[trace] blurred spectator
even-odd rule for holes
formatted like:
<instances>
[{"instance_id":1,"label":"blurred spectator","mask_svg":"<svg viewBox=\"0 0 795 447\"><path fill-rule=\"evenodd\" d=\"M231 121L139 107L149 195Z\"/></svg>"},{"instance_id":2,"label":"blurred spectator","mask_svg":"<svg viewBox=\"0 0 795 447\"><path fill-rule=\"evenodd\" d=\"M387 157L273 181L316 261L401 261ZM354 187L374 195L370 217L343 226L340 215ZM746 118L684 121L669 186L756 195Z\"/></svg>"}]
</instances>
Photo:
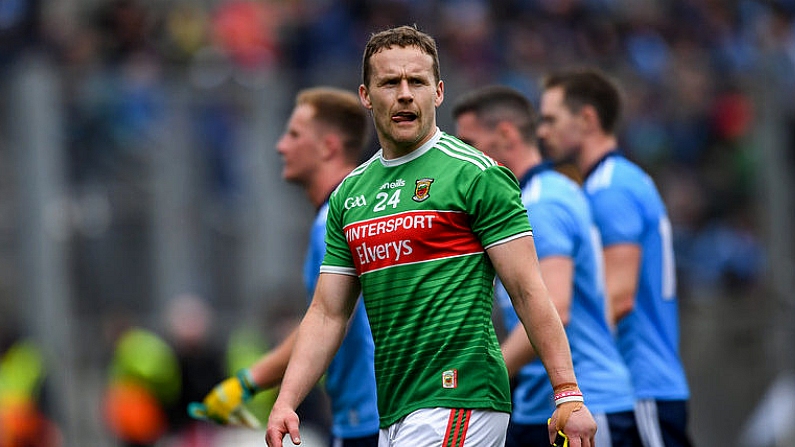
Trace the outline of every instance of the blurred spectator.
<instances>
[{"instance_id":1,"label":"blurred spectator","mask_svg":"<svg viewBox=\"0 0 795 447\"><path fill-rule=\"evenodd\" d=\"M210 37L208 31L209 13L194 3L182 2L169 11L165 19L163 34L163 41L161 47L167 59L179 63L187 63L202 47L206 45Z\"/></svg>"},{"instance_id":2,"label":"blurred spectator","mask_svg":"<svg viewBox=\"0 0 795 447\"><path fill-rule=\"evenodd\" d=\"M101 43L102 56L105 61L113 63L126 59L133 54L154 51L150 35L153 23L150 13L138 0L112 0L114 1L101 3L96 15L95 22L102 38Z\"/></svg>"},{"instance_id":3,"label":"blurred spectator","mask_svg":"<svg viewBox=\"0 0 795 447\"><path fill-rule=\"evenodd\" d=\"M269 351L271 345L275 346L282 340L284 335L289 334L289 328L285 334L274 333L269 337L265 337L253 327L245 324L236 326L232 332L226 344L225 371L226 378L251 365ZM251 398L246 404L246 408L259 420L266 422L278 393L278 388L273 388L261 391ZM267 326L276 332L280 330L279 326L285 322L274 318ZM297 322L291 320L288 327L293 328ZM264 340L270 340L275 343L269 343Z\"/></svg>"},{"instance_id":4,"label":"blurred spectator","mask_svg":"<svg viewBox=\"0 0 795 447\"><path fill-rule=\"evenodd\" d=\"M684 299L695 301L704 301L726 296L738 296L745 291L752 290L761 282L766 266L766 256L761 242L753 229L747 208L742 205L720 219L711 219L708 192L703 178L694 169L679 165L660 174L660 181L664 186L665 201L668 205L673 228L678 281Z\"/></svg>"},{"instance_id":5,"label":"blurred spectator","mask_svg":"<svg viewBox=\"0 0 795 447\"><path fill-rule=\"evenodd\" d=\"M167 339L174 351L179 371L181 385L178 396L166 406L169 433L172 447L211 447L217 431L216 427L190 418L186 410L189 402L201 400L209 389L226 376L222 363L222 355L218 345L213 341L213 313L209 305L199 296L187 293L171 298L166 313Z\"/></svg>"},{"instance_id":6,"label":"blurred spectator","mask_svg":"<svg viewBox=\"0 0 795 447\"><path fill-rule=\"evenodd\" d=\"M106 182L139 165L142 157L152 144L155 128L163 116L165 94L161 83L159 62L147 53L133 53L112 68L96 66L76 81L75 90L76 100L69 115L69 138L71 170L73 180L80 184L87 182Z\"/></svg>"},{"instance_id":7,"label":"blurred spectator","mask_svg":"<svg viewBox=\"0 0 795 447\"><path fill-rule=\"evenodd\" d=\"M5 67L26 49L38 43L40 38L42 0L3 0L0 4L0 67Z\"/></svg>"},{"instance_id":8,"label":"blurred spectator","mask_svg":"<svg viewBox=\"0 0 795 447\"><path fill-rule=\"evenodd\" d=\"M444 47L454 66L465 66L470 68L464 74L470 84L477 85L489 82L493 77L499 58L499 52L495 38L495 27L490 14L488 2L480 0L448 0L440 2L439 19L439 46Z\"/></svg>"},{"instance_id":9,"label":"blurred spectator","mask_svg":"<svg viewBox=\"0 0 795 447\"><path fill-rule=\"evenodd\" d=\"M178 399L181 388L181 381L178 361L172 348L159 336L153 332L142 328L133 326L124 331L117 341L109 369L108 383L104 392L102 412L108 432L127 447L138 447L153 446L168 430L168 421L165 409Z\"/></svg>"},{"instance_id":10,"label":"blurred spectator","mask_svg":"<svg viewBox=\"0 0 795 447\"><path fill-rule=\"evenodd\" d=\"M240 147L239 128L241 124L240 114L234 102L216 95L207 95L204 102L193 109L193 145L201 152L208 178L207 183L210 188L208 198L219 203L224 211L229 211L236 203L241 193L241 173L243 168Z\"/></svg>"},{"instance_id":11,"label":"blurred spectator","mask_svg":"<svg viewBox=\"0 0 795 447\"><path fill-rule=\"evenodd\" d=\"M63 60L70 65L74 75L66 86L67 96L73 99L68 102L67 131L71 177L77 184L92 183L106 183L111 179L126 176L133 167L140 167L141 158L152 144L156 124L162 119L166 96L162 84L161 57L152 38L155 20L151 12L135 0L115 0L109 3L102 3L92 16L89 28L79 30L74 39L66 44Z\"/></svg>"},{"instance_id":12,"label":"blurred spectator","mask_svg":"<svg viewBox=\"0 0 795 447\"><path fill-rule=\"evenodd\" d=\"M46 376L46 367L41 349L33 339L16 337L12 334L1 334L5 339L0 341L0 447L60 447L62 443L60 430L46 413L43 400L43 392Z\"/></svg>"},{"instance_id":13,"label":"blurred spectator","mask_svg":"<svg viewBox=\"0 0 795 447\"><path fill-rule=\"evenodd\" d=\"M267 1L241 0L231 0L221 3L211 18L212 36L215 43L226 52L236 64L245 69L271 69L278 60L279 54L276 33L280 17L274 3Z\"/></svg>"}]
</instances>

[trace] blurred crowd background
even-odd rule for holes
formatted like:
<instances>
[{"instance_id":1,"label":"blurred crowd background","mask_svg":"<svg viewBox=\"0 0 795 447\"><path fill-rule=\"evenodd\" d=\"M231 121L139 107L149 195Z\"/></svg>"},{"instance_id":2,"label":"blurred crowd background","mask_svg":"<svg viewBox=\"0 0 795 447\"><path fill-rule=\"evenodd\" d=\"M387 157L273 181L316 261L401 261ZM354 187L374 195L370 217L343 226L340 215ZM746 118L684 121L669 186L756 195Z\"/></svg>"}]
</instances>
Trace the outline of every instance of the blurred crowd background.
<instances>
[{"instance_id":1,"label":"blurred crowd background","mask_svg":"<svg viewBox=\"0 0 795 447\"><path fill-rule=\"evenodd\" d=\"M621 82L626 111L620 136L623 151L651 173L667 202L674 229L682 326L681 347L692 389L691 433L698 446L795 446L795 299L792 180L795 164L795 0L0 0L0 446L146 445L175 446L248 445L242 439L184 419L184 402L201 398L213 384L278 343L307 305L300 269L312 213L297 187L283 183L275 147L298 89L323 84L356 90L360 82L361 54L369 34L394 25L413 24L437 37L447 100L439 109L440 128L453 132L449 107L457 96L475 86L498 83L515 86L537 103L539 82L549 70L595 64ZM326 419L322 394L304 404L305 418L322 433ZM12 444L9 433L37 427L36 443ZM156 392L142 398L128 384L146 380ZM135 415L123 414L130 402L139 402ZM36 414L22 422L7 415Z\"/></svg>"}]
</instances>

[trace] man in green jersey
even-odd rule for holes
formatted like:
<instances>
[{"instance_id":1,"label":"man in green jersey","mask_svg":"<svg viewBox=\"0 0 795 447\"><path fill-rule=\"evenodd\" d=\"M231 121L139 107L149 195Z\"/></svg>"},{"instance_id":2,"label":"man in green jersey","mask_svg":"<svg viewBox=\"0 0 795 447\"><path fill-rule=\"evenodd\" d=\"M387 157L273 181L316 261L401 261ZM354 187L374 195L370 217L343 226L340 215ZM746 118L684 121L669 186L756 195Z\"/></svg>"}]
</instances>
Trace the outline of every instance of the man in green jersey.
<instances>
[{"instance_id":1,"label":"man in green jersey","mask_svg":"<svg viewBox=\"0 0 795 447\"><path fill-rule=\"evenodd\" d=\"M324 371L344 335L357 295L362 293L375 344L375 371L377 383L381 446L503 446L511 405L507 371L491 320L492 295L495 273L500 276L553 385L557 406L550 420L551 440L557 427L569 436L571 447L592 447L596 425L579 391L563 326L541 278L531 230L515 176L491 158L436 128L436 109L445 97L435 40L415 28L404 26L373 34L364 50L363 82L358 91L362 103L372 113L381 150L346 177L330 198L327 225L327 249L313 300L301 324L280 392L269 418L266 440L271 447L280 447L286 434L296 443L300 442L299 422L295 409Z\"/></svg>"}]
</instances>

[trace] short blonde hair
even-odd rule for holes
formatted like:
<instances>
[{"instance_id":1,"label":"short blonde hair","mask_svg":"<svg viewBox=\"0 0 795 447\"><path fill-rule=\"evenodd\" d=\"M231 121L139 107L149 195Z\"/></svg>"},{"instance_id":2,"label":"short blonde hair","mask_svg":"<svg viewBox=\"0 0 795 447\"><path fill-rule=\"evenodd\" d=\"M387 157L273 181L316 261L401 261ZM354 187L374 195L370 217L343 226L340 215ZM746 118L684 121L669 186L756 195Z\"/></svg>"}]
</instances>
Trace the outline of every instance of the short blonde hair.
<instances>
[{"instance_id":1,"label":"short blonde hair","mask_svg":"<svg viewBox=\"0 0 795 447\"><path fill-rule=\"evenodd\" d=\"M296 95L296 105L310 105L314 110L313 119L328 126L341 135L346 156L351 161L358 161L370 139L370 123L365 110L356 94L345 90L331 87L316 87L302 90Z\"/></svg>"}]
</instances>

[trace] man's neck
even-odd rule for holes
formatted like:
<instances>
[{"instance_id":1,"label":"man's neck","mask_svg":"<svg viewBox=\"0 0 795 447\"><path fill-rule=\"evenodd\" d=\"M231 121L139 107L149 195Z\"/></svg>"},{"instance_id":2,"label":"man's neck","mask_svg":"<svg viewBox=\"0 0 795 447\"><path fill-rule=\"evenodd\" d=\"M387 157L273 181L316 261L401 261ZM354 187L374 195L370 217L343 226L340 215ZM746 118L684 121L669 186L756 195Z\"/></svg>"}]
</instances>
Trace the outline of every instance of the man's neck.
<instances>
[{"instance_id":1,"label":"man's neck","mask_svg":"<svg viewBox=\"0 0 795 447\"><path fill-rule=\"evenodd\" d=\"M382 149L382 155L384 159L391 160L406 156L419 149L429 141L436 135L438 129L435 125L430 132L418 141L416 142L404 145L400 145L394 144L394 141L387 143L388 140L379 138Z\"/></svg>"},{"instance_id":2,"label":"man's neck","mask_svg":"<svg viewBox=\"0 0 795 447\"><path fill-rule=\"evenodd\" d=\"M317 173L309 183L304 186L305 193L309 200L316 209L321 207L333 191L339 184L355 167L354 165L340 165L325 169Z\"/></svg>"},{"instance_id":3,"label":"man's neck","mask_svg":"<svg viewBox=\"0 0 795 447\"><path fill-rule=\"evenodd\" d=\"M603 159L605 155L617 149L617 140L615 136L611 134L603 134L593 137L585 142L576 163L578 168L581 173L587 173L591 171L599 161Z\"/></svg>"},{"instance_id":4,"label":"man's neck","mask_svg":"<svg viewBox=\"0 0 795 447\"><path fill-rule=\"evenodd\" d=\"M517 158L506 165L519 180L530 170L543 162L543 159L538 149L532 148L528 148L521 153Z\"/></svg>"}]
</instances>

